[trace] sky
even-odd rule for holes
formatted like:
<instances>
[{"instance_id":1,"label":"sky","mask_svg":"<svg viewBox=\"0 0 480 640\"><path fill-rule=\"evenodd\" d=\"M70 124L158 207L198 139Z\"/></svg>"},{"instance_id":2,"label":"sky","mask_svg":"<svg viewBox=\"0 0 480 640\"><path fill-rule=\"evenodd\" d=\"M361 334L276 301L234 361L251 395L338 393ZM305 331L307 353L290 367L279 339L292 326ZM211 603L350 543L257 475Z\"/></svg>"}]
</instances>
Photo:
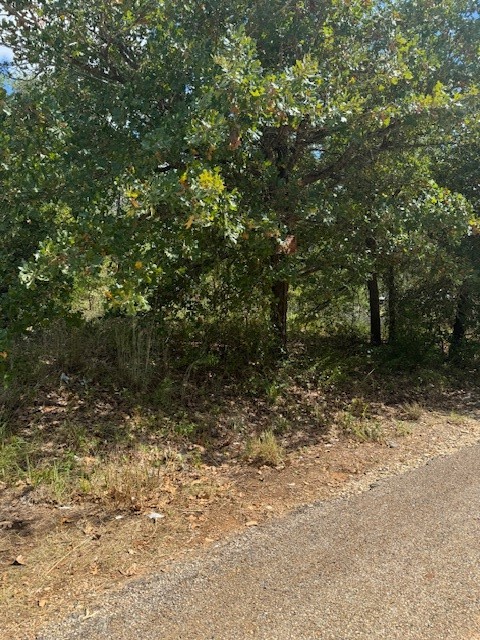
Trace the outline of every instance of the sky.
<instances>
[{"instance_id":1,"label":"sky","mask_svg":"<svg viewBox=\"0 0 480 640\"><path fill-rule=\"evenodd\" d=\"M7 47L3 45L0 45L0 70L1 72L2 65L6 63L7 64L13 62L13 52ZM6 82L4 80L3 85L7 92L9 94L12 90L11 86ZM2 85L2 81L0 77L0 86Z\"/></svg>"},{"instance_id":2,"label":"sky","mask_svg":"<svg viewBox=\"0 0 480 640\"><path fill-rule=\"evenodd\" d=\"M13 59L13 52L7 47L3 45L0 45L0 62L11 62Z\"/></svg>"}]
</instances>

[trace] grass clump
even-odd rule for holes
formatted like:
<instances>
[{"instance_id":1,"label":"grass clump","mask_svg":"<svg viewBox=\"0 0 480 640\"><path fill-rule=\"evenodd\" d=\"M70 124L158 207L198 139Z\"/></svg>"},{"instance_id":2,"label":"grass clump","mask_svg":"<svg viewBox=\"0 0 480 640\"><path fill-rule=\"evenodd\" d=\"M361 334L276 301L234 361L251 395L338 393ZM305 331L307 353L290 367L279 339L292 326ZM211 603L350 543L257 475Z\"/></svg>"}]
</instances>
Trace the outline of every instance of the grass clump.
<instances>
[{"instance_id":1,"label":"grass clump","mask_svg":"<svg viewBox=\"0 0 480 640\"><path fill-rule=\"evenodd\" d=\"M347 436L359 441L364 442L370 441L375 442L381 441L384 437L384 431L381 422L359 418L349 411L342 411L337 416L337 424L341 431Z\"/></svg>"},{"instance_id":2,"label":"grass clump","mask_svg":"<svg viewBox=\"0 0 480 640\"><path fill-rule=\"evenodd\" d=\"M261 464L276 466L282 463L285 457L285 452L283 448L279 443L276 436L271 429L263 431L259 436L251 438L247 443L246 452L246 456L251 462Z\"/></svg>"},{"instance_id":3,"label":"grass clump","mask_svg":"<svg viewBox=\"0 0 480 640\"><path fill-rule=\"evenodd\" d=\"M169 447L162 449L153 446L150 450L142 448L122 454L115 454L103 460L99 460L89 473L85 473L79 486L80 490L87 496L102 503L105 507L137 512L157 503L164 491L169 478L173 477L184 469L185 459L178 451Z\"/></svg>"},{"instance_id":4,"label":"grass clump","mask_svg":"<svg viewBox=\"0 0 480 640\"><path fill-rule=\"evenodd\" d=\"M56 504L61 504L69 501L76 492L76 485L78 481L78 475L79 471L76 467L75 457L71 452L67 452L64 456L49 463L45 461L41 464L28 463L27 476L26 480L29 485L39 490L39 495L46 501Z\"/></svg>"},{"instance_id":5,"label":"grass clump","mask_svg":"<svg viewBox=\"0 0 480 640\"><path fill-rule=\"evenodd\" d=\"M29 443L21 437L13 435L9 436L4 435L3 437L0 437L0 480L9 484L13 484L18 481L26 478L30 448Z\"/></svg>"},{"instance_id":6,"label":"grass clump","mask_svg":"<svg viewBox=\"0 0 480 640\"><path fill-rule=\"evenodd\" d=\"M466 417L458 412L453 411L449 413L448 419L448 423L454 425L462 425L466 422Z\"/></svg>"},{"instance_id":7,"label":"grass clump","mask_svg":"<svg viewBox=\"0 0 480 640\"><path fill-rule=\"evenodd\" d=\"M137 511L144 509L149 503L154 495L159 494L163 480L163 473L160 468L152 465L150 461L137 459L127 459L126 457L122 460L112 460L104 462L89 478L88 484L84 481L83 489L93 497L98 499L103 503L118 509Z\"/></svg>"},{"instance_id":8,"label":"grass clump","mask_svg":"<svg viewBox=\"0 0 480 640\"><path fill-rule=\"evenodd\" d=\"M410 425L406 422L395 422L395 434L400 437L405 437L411 435L413 432L412 426Z\"/></svg>"},{"instance_id":9,"label":"grass clump","mask_svg":"<svg viewBox=\"0 0 480 640\"><path fill-rule=\"evenodd\" d=\"M41 459L34 443L30 442L19 436L13 435L6 437L0 437L0 480L7 486L24 485L36 489L40 489L40 493L43 500L54 503L61 503L70 498L76 481L76 466L75 455L69 451L63 452L55 458Z\"/></svg>"},{"instance_id":10,"label":"grass clump","mask_svg":"<svg viewBox=\"0 0 480 640\"><path fill-rule=\"evenodd\" d=\"M418 421L421 417L423 413L423 408L420 403L416 402L412 402L403 404L401 409L402 411L402 415L405 420L412 421Z\"/></svg>"}]
</instances>

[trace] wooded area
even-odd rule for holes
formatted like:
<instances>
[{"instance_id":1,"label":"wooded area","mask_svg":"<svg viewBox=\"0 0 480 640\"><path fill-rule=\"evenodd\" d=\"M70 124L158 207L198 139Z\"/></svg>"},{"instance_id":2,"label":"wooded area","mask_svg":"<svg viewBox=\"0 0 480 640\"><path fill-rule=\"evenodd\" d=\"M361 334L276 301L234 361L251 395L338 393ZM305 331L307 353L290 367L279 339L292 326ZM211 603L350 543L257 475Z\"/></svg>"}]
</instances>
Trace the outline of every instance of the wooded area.
<instances>
[{"instance_id":1,"label":"wooded area","mask_svg":"<svg viewBox=\"0 0 480 640\"><path fill-rule=\"evenodd\" d=\"M1 1L2 43L14 51L14 62L3 70L14 91L1 90L1 314L5 381L15 376L15 357L62 323L62 331L97 337L97 351L72 355L66 336L59 368L90 375L100 361L123 359L132 386L158 387L169 374L172 360L182 363L184 375L197 368L234 370L287 358L290 344L306 344L317 336L370 332L371 346L388 342L391 356L411 361L435 352L436 358L475 363L479 336L479 56L480 24L475 2L464 0L232 1L71 0Z\"/></svg>"}]
</instances>

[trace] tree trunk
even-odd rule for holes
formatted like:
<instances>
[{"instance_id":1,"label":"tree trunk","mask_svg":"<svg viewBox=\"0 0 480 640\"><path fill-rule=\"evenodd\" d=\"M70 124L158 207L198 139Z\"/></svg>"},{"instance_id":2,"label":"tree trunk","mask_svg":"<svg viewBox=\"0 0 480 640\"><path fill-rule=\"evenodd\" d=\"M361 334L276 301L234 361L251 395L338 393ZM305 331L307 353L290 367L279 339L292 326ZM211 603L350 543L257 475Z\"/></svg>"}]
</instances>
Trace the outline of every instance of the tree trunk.
<instances>
[{"instance_id":1,"label":"tree trunk","mask_svg":"<svg viewBox=\"0 0 480 640\"><path fill-rule=\"evenodd\" d=\"M370 342L372 346L376 346L381 345L382 341L381 336L381 328L380 307L379 292L377 274L373 273L370 280L367 283L369 295L370 319L370 336L371 334Z\"/></svg>"},{"instance_id":2,"label":"tree trunk","mask_svg":"<svg viewBox=\"0 0 480 640\"><path fill-rule=\"evenodd\" d=\"M272 286L272 291L273 297L271 307L271 320L274 333L275 350L279 356L287 356L287 322L288 300L288 295L289 283L285 280L276 280Z\"/></svg>"},{"instance_id":3,"label":"tree trunk","mask_svg":"<svg viewBox=\"0 0 480 640\"><path fill-rule=\"evenodd\" d=\"M465 282L460 289L457 305L455 318L450 339L449 355L449 359L453 360L458 357L461 348L465 341L466 327L466 322L468 307L468 294Z\"/></svg>"},{"instance_id":4,"label":"tree trunk","mask_svg":"<svg viewBox=\"0 0 480 640\"><path fill-rule=\"evenodd\" d=\"M297 241L295 235L287 235L283 242L275 245L275 251L271 258L271 263L278 276L273 282L272 287L271 318L271 322L273 330L275 356L284 358L287 354L287 323L288 301L289 281L285 278L282 267L285 267L289 256L295 254L297 250Z\"/></svg>"},{"instance_id":5,"label":"tree trunk","mask_svg":"<svg viewBox=\"0 0 480 640\"><path fill-rule=\"evenodd\" d=\"M397 295L394 266L390 265L387 276L388 300L388 339L389 343L394 343L396 339L397 317Z\"/></svg>"}]
</instances>

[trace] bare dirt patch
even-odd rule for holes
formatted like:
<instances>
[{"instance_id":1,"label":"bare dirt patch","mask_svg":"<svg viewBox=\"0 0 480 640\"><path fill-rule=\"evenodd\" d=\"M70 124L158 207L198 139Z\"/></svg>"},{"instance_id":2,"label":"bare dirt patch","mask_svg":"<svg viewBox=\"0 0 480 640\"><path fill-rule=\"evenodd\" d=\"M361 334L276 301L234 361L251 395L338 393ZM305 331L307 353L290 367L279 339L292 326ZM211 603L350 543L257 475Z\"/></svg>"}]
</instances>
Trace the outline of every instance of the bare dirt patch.
<instances>
[{"instance_id":1,"label":"bare dirt patch","mask_svg":"<svg viewBox=\"0 0 480 640\"><path fill-rule=\"evenodd\" d=\"M75 610L88 617L100 595L148 572L165 570L169 561L190 555L245 527L259 526L267 520L278 517L302 504L368 489L377 479L426 462L429 458L449 453L480 440L480 421L474 400L456 395L442 411L412 407L376 407L373 416L366 415L372 408L357 401L315 440L299 428L278 438L286 452L283 461L275 467L254 465L244 457L245 444L241 437L230 438L218 460L213 460L202 445L191 445L191 457L184 457L184 463L164 468L156 489L144 496L142 507L134 510L100 500L71 500L65 504L42 502L41 493L21 483L15 488L4 489L0 495L0 614L3 620L0 638L32 639L39 628Z\"/></svg>"}]
</instances>

